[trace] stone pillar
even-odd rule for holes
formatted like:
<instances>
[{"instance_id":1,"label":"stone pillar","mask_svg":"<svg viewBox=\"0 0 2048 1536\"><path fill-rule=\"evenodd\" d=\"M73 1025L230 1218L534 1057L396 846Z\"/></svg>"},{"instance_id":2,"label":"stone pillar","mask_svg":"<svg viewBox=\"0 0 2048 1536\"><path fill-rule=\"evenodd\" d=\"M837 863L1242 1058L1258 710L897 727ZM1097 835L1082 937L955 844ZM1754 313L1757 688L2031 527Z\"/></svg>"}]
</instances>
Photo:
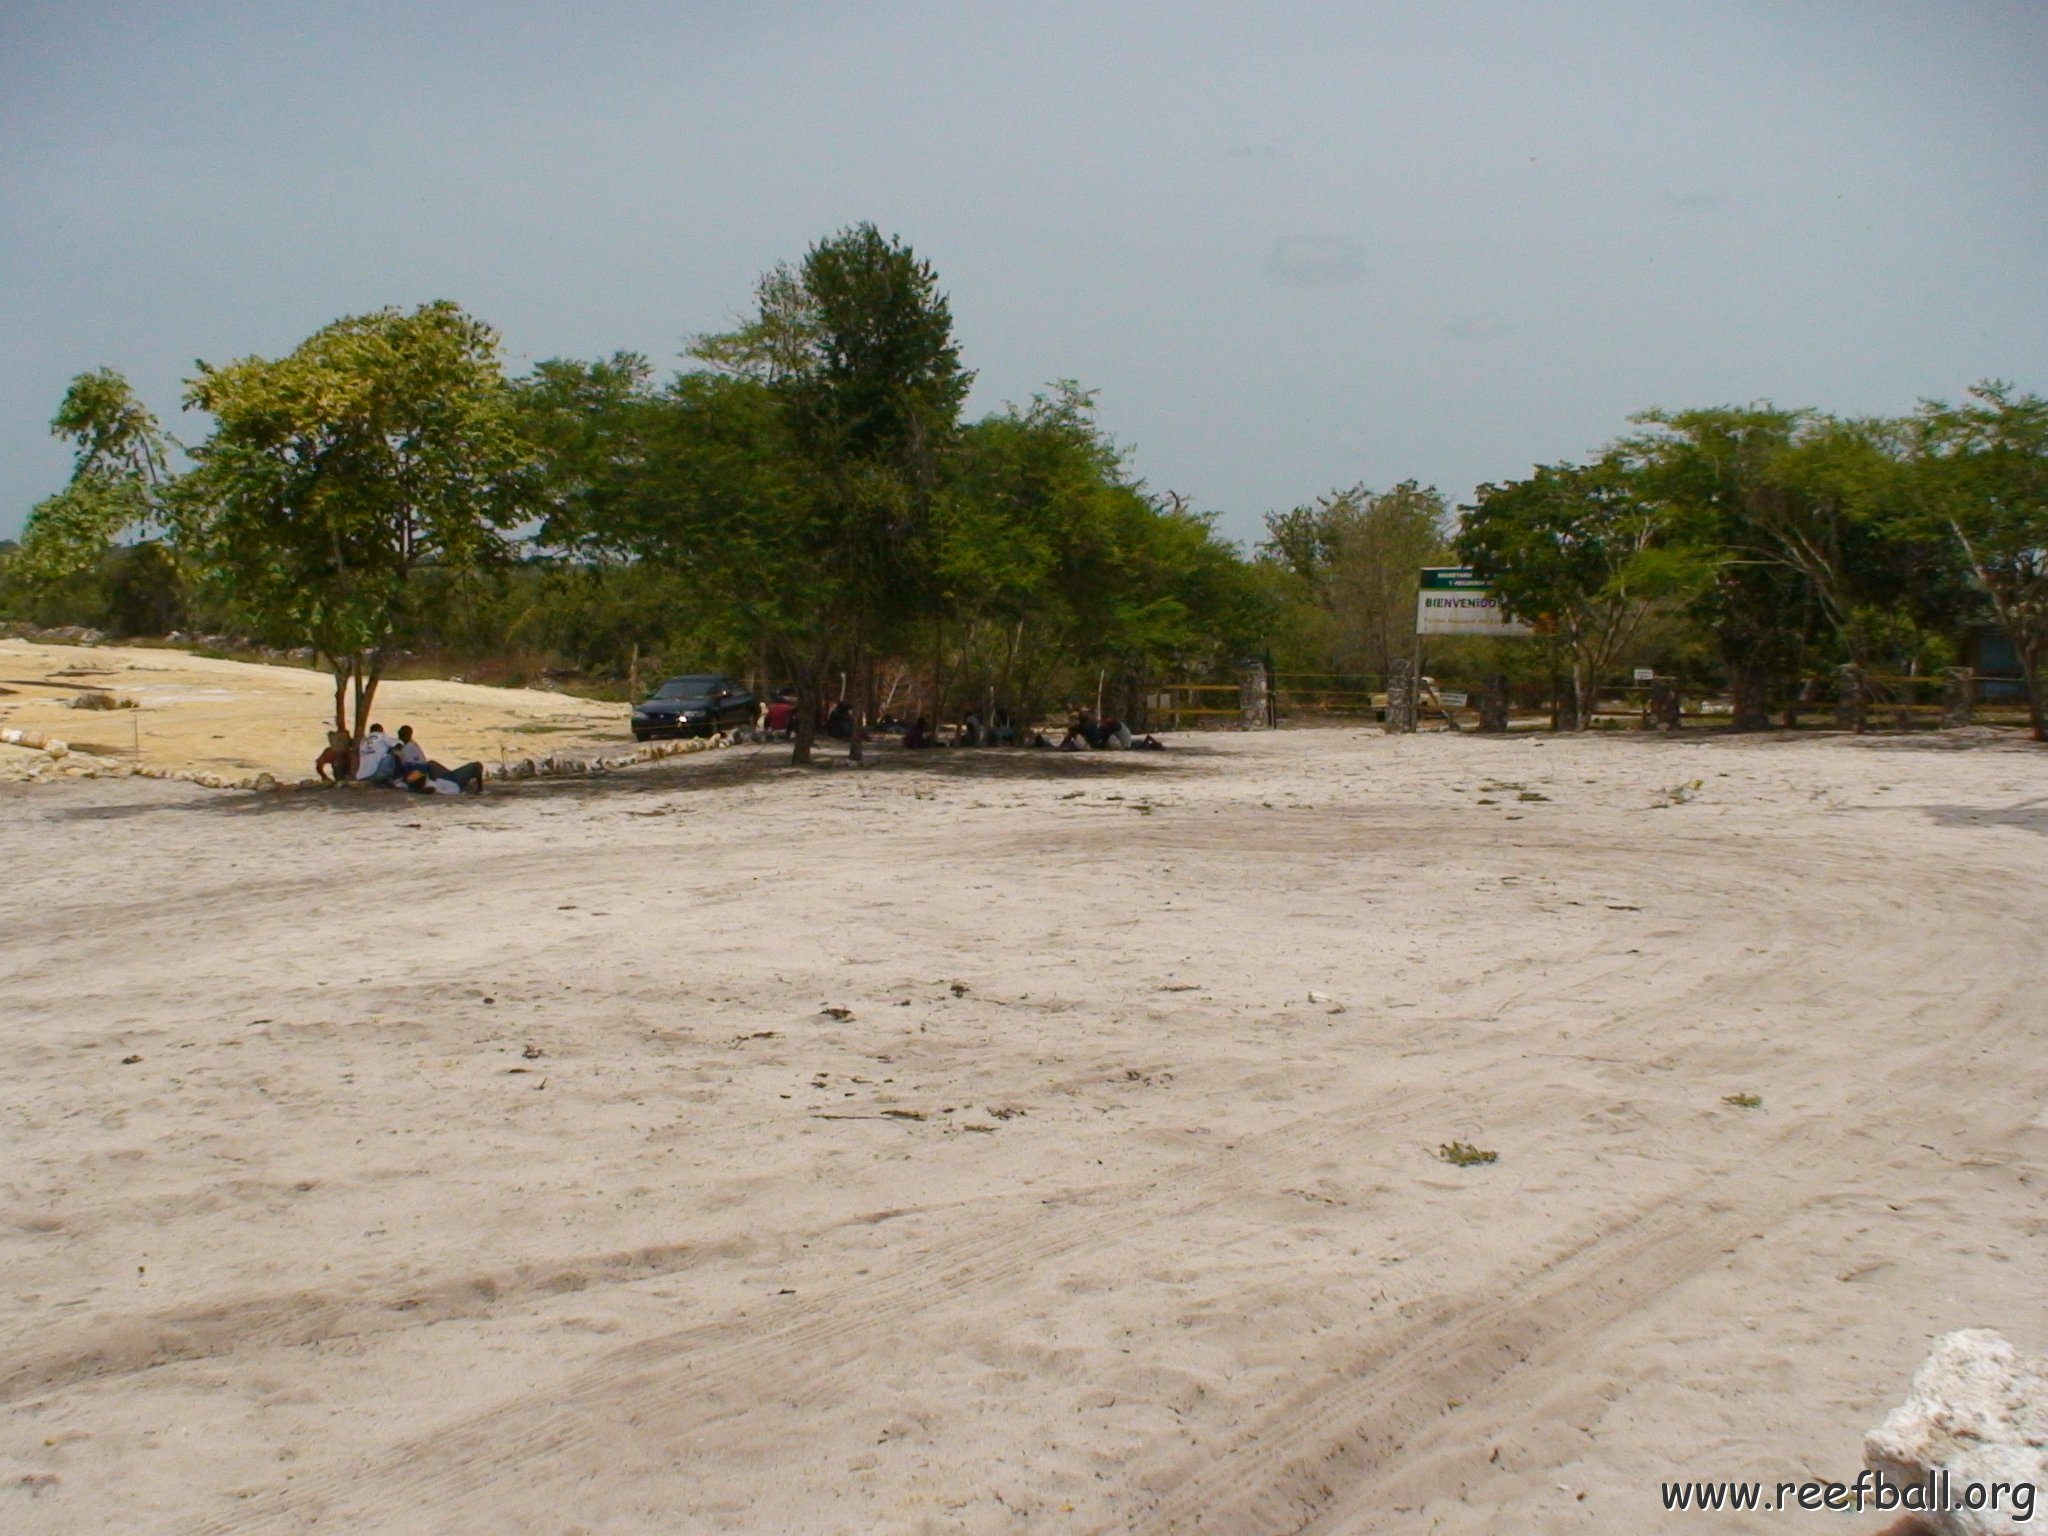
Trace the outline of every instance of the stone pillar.
<instances>
[{"instance_id":1,"label":"stone pillar","mask_svg":"<svg viewBox=\"0 0 2048 1536\"><path fill-rule=\"evenodd\" d=\"M1390 663L1386 691L1387 701L1384 729L1388 734L1411 733L1417 729L1417 703L1416 684L1411 663L1406 659L1396 659Z\"/></svg>"},{"instance_id":2,"label":"stone pillar","mask_svg":"<svg viewBox=\"0 0 2048 1536\"><path fill-rule=\"evenodd\" d=\"M1268 727L1270 716L1270 680L1263 663L1255 661L1243 664L1240 676L1240 702L1241 728L1248 730L1262 730Z\"/></svg>"},{"instance_id":3,"label":"stone pillar","mask_svg":"<svg viewBox=\"0 0 2048 1536\"><path fill-rule=\"evenodd\" d=\"M1972 716L1972 685L1973 675L1969 668L1951 667L1945 671L1942 707L1942 724L1945 729L1970 725Z\"/></svg>"},{"instance_id":4,"label":"stone pillar","mask_svg":"<svg viewBox=\"0 0 2048 1536\"><path fill-rule=\"evenodd\" d=\"M1866 696L1863 675L1860 668L1853 664L1844 664L1836 669L1835 721L1838 728L1862 733L1866 728L1865 717Z\"/></svg>"},{"instance_id":5,"label":"stone pillar","mask_svg":"<svg viewBox=\"0 0 2048 1536\"><path fill-rule=\"evenodd\" d=\"M1676 684L1665 678L1653 682L1650 687L1649 714L1651 724L1667 733L1678 731L1682 722L1682 700Z\"/></svg>"},{"instance_id":6,"label":"stone pillar","mask_svg":"<svg viewBox=\"0 0 2048 1536\"><path fill-rule=\"evenodd\" d=\"M1509 697L1507 680L1504 674L1489 674L1483 680L1479 711L1479 730L1483 733L1505 733L1509 728Z\"/></svg>"}]
</instances>

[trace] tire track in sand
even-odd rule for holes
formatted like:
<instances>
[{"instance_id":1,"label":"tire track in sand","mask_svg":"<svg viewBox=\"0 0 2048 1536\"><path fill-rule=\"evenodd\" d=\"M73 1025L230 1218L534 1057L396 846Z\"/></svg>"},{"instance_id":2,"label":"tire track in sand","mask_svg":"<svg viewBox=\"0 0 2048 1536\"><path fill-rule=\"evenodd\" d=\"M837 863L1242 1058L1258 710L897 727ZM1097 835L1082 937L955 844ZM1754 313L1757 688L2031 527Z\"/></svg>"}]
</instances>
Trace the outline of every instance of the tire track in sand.
<instances>
[{"instance_id":1,"label":"tire track in sand","mask_svg":"<svg viewBox=\"0 0 2048 1536\"><path fill-rule=\"evenodd\" d=\"M287 1529L349 1515L374 1525L376 1510L405 1509L426 1517L471 1506L482 1489L546 1481L574 1453L589 1457L626 1423L684 1442L692 1428L732 1411L723 1394L811 1398L860 1361L869 1341L933 1327L951 1313L984 1308L1016 1282L1087 1248L1113 1247L1134 1228L1179 1222L1243 1196L1257 1166L1278 1177L1301 1160L1328 1152L1333 1136L1368 1133L1379 1118L1369 1107L1345 1117L1314 1116L1239 1141L1236 1153L1142 1181L1082 1188L1019 1224L1010 1204L916 1254L887 1274L838 1288L773 1326L737 1319L630 1344L570 1380L546 1402L518 1400L416 1438L356 1467L324 1469L190 1528L209 1535ZM1740 1175L1703 1178L1588 1235L1523 1279L1477 1301L1452 1296L1411 1318L1395 1335L1313 1382L1178 1473L1178 1486L1136 1517L1135 1531L1298 1531L1329 1506L1341 1483L1358 1483L1423 1441L1448 1402L1565 1355L1576 1343L1698 1272L1744 1234L1786 1217L1804 1198L1789 1182L1769 1201L1717 1199ZM1727 975L1687 977L1680 993L1618 1010L1580 1039L1644 1031L1729 983ZM1143 1186L1149 1197L1111 1233L1100 1222L1096 1202ZM1896 972L1920 962L1919 948L1902 937L1886 958ZM1848 1136L1877 1117L1845 1115L1835 1136ZM1814 1128L1785 1128L1761 1152ZM1598 951L1573 958L1601 975Z\"/></svg>"}]
</instances>

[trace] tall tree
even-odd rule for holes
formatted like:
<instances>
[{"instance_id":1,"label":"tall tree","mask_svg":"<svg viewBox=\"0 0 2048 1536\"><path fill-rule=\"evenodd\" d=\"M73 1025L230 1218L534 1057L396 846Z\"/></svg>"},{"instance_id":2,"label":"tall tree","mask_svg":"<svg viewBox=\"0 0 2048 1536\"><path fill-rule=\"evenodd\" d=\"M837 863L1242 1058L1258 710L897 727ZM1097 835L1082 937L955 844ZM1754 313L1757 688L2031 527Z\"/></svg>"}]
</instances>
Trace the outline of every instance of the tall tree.
<instances>
[{"instance_id":1,"label":"tall tree","mask_svg":"<svg viewBox=\"0 0 2048 1536\"><path fill-rule=\"evenodd\" d=\"M799 268L777 267L757 285L757 313L737 331L699 341L696 354L712 367L762 385L781 407L789 442L806 464L805 528L797 538L773 538L777 548L801 547L814 561L805 582L822 625L823 660L795 634L782 636L777 645L807 653L797 675L800 716L808 718L817 703L812 694L834 654L855 674L855 753L858 757L867 662L877 647L935 611L937 596L934 520L959 432L959 413L973 376L961 367L949 307L932 268L903 244L863 222L813 245ZM797 760L808 757L808 741L799 739Z\"/></svg>"},{"instance_id":2,"label":"tall tree","mask_svg":"<svg viewBox=\"0 0 2048 1536\"><path fill-rule=\"evenodd\" d=\"M1991 381L1976 386L1961 406L1929 402L1914 420L1918 500L1929 518L1952 534L2019 661L2025 684L2034 740L2048 742L2048 710L2044 710L2042 664L2048 653L2048 399L2016 392L2009 384Z\"/></svg>"},{"instance_id":3,"label":"tall tree","mask_svg":"<svg viewBox=\"0 0 2048 1536\"><path fill-rule=\"evenodd\" d=\"M180 482L173 512L180 538L237 610L262 630L312 645L336 676L336 726L363 734L390 649L405 629L413 573L431 564L451 574L483 568L506 554L510 530L535 510L534 451L523 435L499 362L496 333L452 304L438 301L408 313L390 309L334 322L282 359L247 358L221 366L202 365L188 387L187 404L213 414L214 430L192 453L197 467ZM343 706L352 697L352 725Z\"/></svg>"}]
</instances>

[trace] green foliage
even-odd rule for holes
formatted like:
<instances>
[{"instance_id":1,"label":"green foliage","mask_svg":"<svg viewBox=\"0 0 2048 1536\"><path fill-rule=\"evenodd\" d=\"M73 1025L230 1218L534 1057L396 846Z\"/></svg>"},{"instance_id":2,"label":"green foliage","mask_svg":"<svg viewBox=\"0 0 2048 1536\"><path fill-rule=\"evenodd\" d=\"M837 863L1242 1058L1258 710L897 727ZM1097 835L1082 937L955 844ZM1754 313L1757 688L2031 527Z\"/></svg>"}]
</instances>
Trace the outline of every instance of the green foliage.
<instances>
[{"instance_id":1,"label":"green foliage","mask_svg":"<svg viewBox=\"0 0 2048 1536\"><path fill-rule=\"evenodd\" d=\"M1467 508L1457 547L1479 576L1492 580L1507 609L1557 637L1570 657L1574 724L1583 729L1590 724L1601 680L1655 605L1682 602L1699 590L1711 574L1711 555L1677 541L1668 512L1643 496L1629 464L1612 453L1589 465L1540 466L1528 480L1480 487L1477 505Z\"/></svg>"},{"instance_id":2,"label":"green foliage","mask_svg":"<svg viewBox=\"0 0 2048 1536\"><path fill-rule=\"evenodd\" d=\"M1763 725L1768 694L1788 692L1793 675L1842 660L1883 671L1912 671L1936 664L1953 649L1934 632L1967 615L1971 602L1945 542L1913 527L1902 423L1879 420L1840 420L1812 412L1755 407L1644 413L1636 422L1648 428L1622 444L1645 495L1665 508L1682 538L1713 559L1714 577L1691 606L1695 617L1715 633L1734 686L1738 727Z\"/></svg>"},{"instance_id":3,"label":"green foliage","mask_svg":"<svg viewBox=\"0 0 2048 1536\"><path fill-rule=\"evenodd\" d=\"M1911 424L1912 497L1919 529L1946 528L2021 662L2035 740L2048 741L2048 708L2044 708L2041 668L2048 651L2048 401L1992 380L1976 387L1961 407L1929 402Z\"/></svg>"},{"instance_id":4,"label":"green foliage","mask_svg":"<svg viewBox=\"0 0 2048 1536\"><path fill-rule=\"evenodd\" d=\"M75 377L51 423L51 433L75 443L74 470L67 488L37 504L28 519L21 548L12 564L12 578L35 586L57 583L91 569L123 534L146 528L162 516L161 494L165 485L167 438L120 373L103 369Z\"/></svg>"},{"instance_id":5,"label":"green foliage","mask_svg":"<svg viewBox=\"0 0 2048 1536\"><path fill-rule=\"evenodd\" d=\"M249 358L218 367L202 363L188 388L187 403L214 415L213 434L192 452L197 467L177 484L171 513L180 543L239 616L260 635L313 646L337 673L337 700L353 684L360 733L389 648L406 630L418 571L476 572L507 556L509 530L532 513L540 493L530 444L500 370L495 332L444 301L408 313L388 310L331 323L280 361Z\"/></svg>"},{"instance_id":6,"label":"green foliage","mask_svg":"<svg viewBox=\"0 0 2048 1536\"><path fill-rule=\"evenodd\" d=\"M1449 513L1438 491L1407 481L1382 494L1359 485L1321 497L1313 504L1266 516L1267 537L1257 549L1268 586L1283 603L1304 612L1275 622L1280 670L1384 677L1394 658L1407 656L1413 644L1416 583L1421 567L1443 562Z\"/></svg>"}]
</instances>

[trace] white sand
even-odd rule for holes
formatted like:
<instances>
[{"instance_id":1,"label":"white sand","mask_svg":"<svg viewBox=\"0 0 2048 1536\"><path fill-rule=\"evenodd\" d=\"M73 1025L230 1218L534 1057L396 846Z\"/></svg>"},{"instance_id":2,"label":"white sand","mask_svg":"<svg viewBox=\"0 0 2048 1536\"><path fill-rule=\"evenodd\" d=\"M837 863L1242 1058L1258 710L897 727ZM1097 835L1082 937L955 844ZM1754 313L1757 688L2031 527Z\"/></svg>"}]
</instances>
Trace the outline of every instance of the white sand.
<instances>
[{"instance_id":1,"label":"white sand","mask_svg":"<svg viewBox=\"0 0 2048 1536\"><path fill-rule=\"evenodd\" d=\"M1500 740L1307 733L1193 739L1161 756L943 754L799 776L764 748L467 801L227 795L134 780L1 790L0 1531L345 1533L1865 1531L1835 1514L1664 1515L1660 1478L1853 1476L1862 1432L1898 1399L1933 1334L1971 1324L2048 1346L2047 753L2006 740ZM1498 1151L1496 1165L1458 1170L1431 1155L1453 1138ZM1696 799L1655 810L1660 791L1698 779Z\"/></svg>"}]
</instances>

